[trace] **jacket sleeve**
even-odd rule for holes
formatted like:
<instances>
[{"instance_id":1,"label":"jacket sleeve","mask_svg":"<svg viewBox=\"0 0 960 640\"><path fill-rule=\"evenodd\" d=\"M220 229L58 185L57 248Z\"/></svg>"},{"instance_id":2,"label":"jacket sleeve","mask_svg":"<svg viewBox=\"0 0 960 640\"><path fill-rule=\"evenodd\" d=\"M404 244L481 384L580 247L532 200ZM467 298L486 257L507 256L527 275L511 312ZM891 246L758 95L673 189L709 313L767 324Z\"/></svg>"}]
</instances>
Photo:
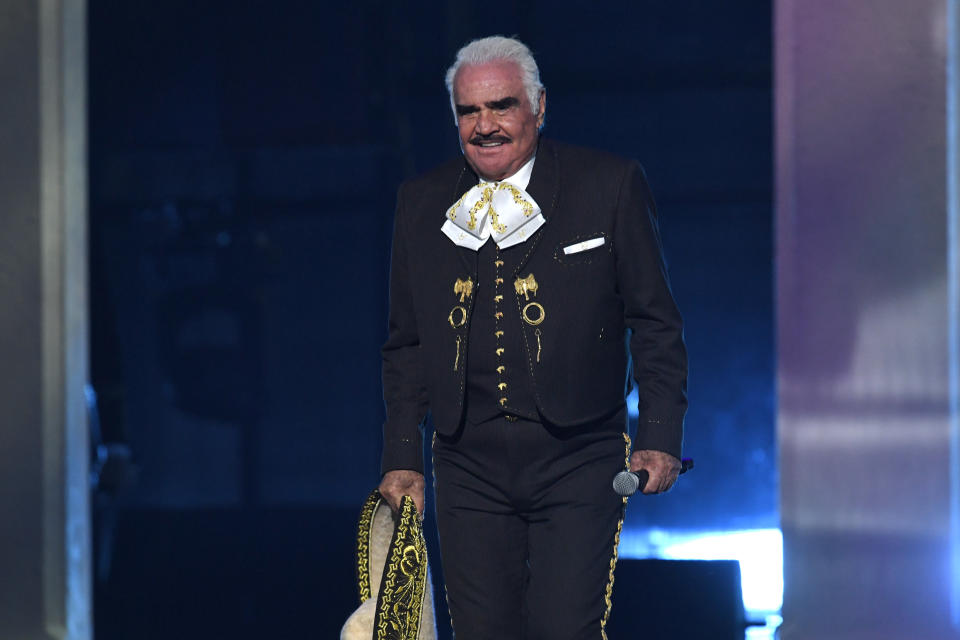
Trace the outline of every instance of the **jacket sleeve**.
<instances>
[{"instance_id":1,"label":"jacket sleeve","mask_svg":"<svg viewBox=\"0 0 960 640\"><path fill-rule=\"evenodd\" d=\"M404 186L400 187L394 223L389 290L388 338L382 349L382 380L386 414L386 420L383 426L383 450L381 464L381 473L399 469L413 470L423 473L423 425L427 411L427 396L423 379L419 337L409 279L407 234L404 207Z\"/></svg>"},{"instance_id":2,"label":"jacket sleeve","mask_svg":"<svg viewBox=\"0 0 960 640\"><path fill-rule=\"evenodd\" d=\"M639 403L639 419L635 450L649 449L662 451L679 458L681 454L684 418L687 407L686 387L687 373L687 357L683 337L682 319L672 295L660 238L656 207L642 168L634 161L628 167L620 186L616 216L615 239L618 285L624 304L625 323L629 331L629 343L634 379L638 385Z\"/></svg>"}]
</instances>

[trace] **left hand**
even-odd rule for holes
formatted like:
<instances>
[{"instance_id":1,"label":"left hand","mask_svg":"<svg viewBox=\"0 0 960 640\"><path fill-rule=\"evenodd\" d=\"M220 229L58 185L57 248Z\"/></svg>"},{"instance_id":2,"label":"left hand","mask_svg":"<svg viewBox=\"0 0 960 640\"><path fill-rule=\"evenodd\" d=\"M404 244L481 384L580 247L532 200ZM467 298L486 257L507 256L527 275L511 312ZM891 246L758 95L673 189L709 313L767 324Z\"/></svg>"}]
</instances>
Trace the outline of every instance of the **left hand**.
<instances>
[{"instance_id":1,"label":"left hand","mask_svg":"<svg viewBox=\"0 0 960 640\"><path fill-rule=\"evenodd\" d=\"M643 494L652 494L663 493L669 490L677 480L681 467L681 461L668 453L654 450L641 450L633 452L630 461L630 471L646 470L650 476L643 490Z\"/></svg>"}]
</instances>

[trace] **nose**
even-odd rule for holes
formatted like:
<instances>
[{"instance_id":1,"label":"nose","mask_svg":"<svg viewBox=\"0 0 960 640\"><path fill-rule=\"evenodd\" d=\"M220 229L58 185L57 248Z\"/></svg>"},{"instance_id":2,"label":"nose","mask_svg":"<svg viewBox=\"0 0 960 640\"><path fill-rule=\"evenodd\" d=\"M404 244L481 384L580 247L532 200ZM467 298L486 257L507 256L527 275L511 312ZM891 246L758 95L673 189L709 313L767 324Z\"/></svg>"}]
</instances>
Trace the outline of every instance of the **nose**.
<instances>
[{"instance_id":1,"label":"nose","mask_svg":"<svg viewBox=\"0 0 960 640\"><path fill-rule=\"evenodd\" d=\"M481 109L478 115L477 126L477 132L481 135L488 135L497 130L498 126L496 119L491 112L485 109Z\"/></svg>"}]
</instances>

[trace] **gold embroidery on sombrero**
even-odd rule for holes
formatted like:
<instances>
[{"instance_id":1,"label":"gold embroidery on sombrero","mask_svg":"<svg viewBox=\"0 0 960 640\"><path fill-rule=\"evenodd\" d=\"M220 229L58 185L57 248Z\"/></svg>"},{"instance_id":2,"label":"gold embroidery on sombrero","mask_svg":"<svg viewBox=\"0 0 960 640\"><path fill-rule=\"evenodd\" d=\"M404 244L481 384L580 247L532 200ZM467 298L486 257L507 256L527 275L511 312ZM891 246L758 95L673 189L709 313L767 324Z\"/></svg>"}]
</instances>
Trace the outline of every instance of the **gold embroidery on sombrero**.
<instances>
[{"instance_id":1,"label":"gold embroidery on sombrero","mask_svg":"<svg viewBox=\"0 0 960 640\"><path fill-rule=\"evenodd\" d=\"M374 515L381 499L379 491L374 490L364 502L358 524L357 545L357 574L360 604L372 597L370 581L370 569L369 565L370 555L369 544Z\"/></svg>"},{"instance_id":2,"label":"gold embroidery on sombrero","mask_svg":"<svg viewBox=\"0 0 960 640\"><path fill-rule=\"evenodd\" d=\"M417 640L419 629L427 573L426 550L419 515L413 502L409 497L404 497L390 547L390 555L387 559L375 619L375 640Z\"/></svg>"},{"instance_id":3,"label":"gold embroidery on sombrero","mask_svg":"<svg viewBox=\"0 0 960 640\"><path fill-rule=\"evenodd\" d=\"M605 591L604 597L606 608L601 621L601 634L602 640L608 640L605 629L608 621L612 606L612 589L614 581L614 572L618 558L618 548L624 520L625 509L627 502L627 497L623 497L622 500L621 516L618 522L614 540L613 553L610 562L608 581ZM631 442L629 437L626 433L622 433L625 444L625 469L629 469Z\"/></svg>"}]
</instances>

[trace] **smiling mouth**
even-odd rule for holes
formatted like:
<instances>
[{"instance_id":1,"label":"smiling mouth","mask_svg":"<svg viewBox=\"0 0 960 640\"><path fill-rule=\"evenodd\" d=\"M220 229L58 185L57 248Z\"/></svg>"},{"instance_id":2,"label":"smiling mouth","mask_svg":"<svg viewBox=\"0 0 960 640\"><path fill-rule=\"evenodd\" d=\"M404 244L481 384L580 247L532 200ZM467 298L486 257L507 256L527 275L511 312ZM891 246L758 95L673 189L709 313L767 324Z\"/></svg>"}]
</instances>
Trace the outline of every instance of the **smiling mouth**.
<instances>
[{"instance_id":1,"label":"smiling mouth","mask_svg":"<svg viewBox=\"0 0 960 640\"><path fill-rule=\"evenodd\" d=\"M470 140L470 144L476 146L483 148L495 148L511 142L509 138L498 136L497 137L485 138L480 138L476 137Z\"/></svg>"}]
</instances>

